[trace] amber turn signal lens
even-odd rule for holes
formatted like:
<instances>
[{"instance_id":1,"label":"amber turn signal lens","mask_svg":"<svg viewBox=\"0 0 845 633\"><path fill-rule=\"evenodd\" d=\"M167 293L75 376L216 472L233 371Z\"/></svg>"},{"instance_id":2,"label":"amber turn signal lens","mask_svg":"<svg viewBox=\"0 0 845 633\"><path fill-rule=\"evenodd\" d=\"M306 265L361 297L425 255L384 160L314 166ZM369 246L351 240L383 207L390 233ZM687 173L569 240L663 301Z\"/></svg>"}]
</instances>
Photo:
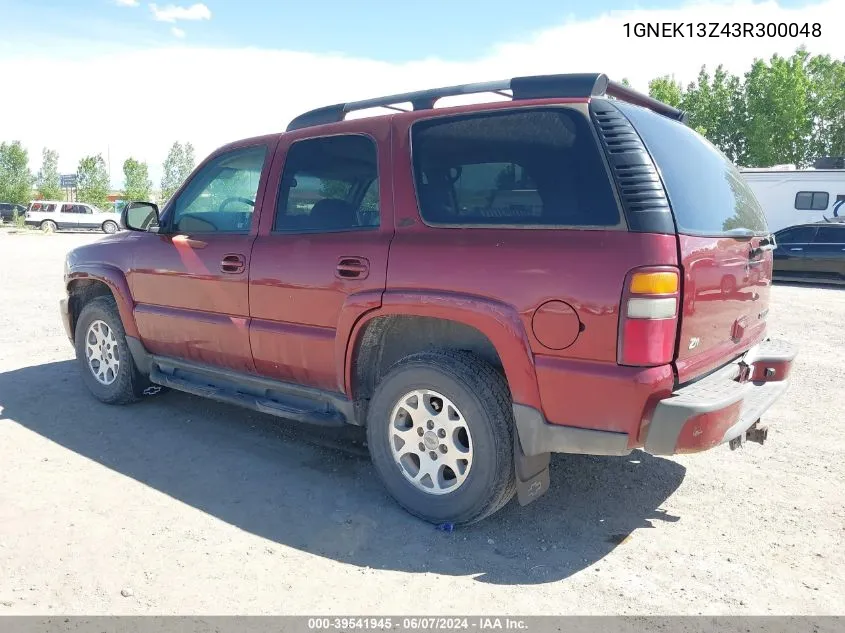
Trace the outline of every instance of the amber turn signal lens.
<instances>
[{"instance_id":1,"label":"amber turn signal lens","mask_svg":"<svg viewBox=\"0 0 845 633\"><path fill-rule=\"evenodd\" d=\"M636 294L675 294L678 290L679 281L677 273L671 272L645 272L641 273L636 273L631 277L630 292Z\"/></svg>"}]
</instances>

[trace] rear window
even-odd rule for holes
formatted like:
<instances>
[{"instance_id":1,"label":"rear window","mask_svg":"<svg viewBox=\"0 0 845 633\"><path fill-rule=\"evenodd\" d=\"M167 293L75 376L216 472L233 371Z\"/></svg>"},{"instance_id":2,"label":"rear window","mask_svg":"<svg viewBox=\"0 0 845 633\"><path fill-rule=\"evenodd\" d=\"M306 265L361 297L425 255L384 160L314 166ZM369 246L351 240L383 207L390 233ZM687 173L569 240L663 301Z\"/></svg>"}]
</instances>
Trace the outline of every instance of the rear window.
<instances>
[{"instance_id":1,"label":"rear window","mask_svg":"<svg viewBox=\"0 0 845 633\"><path fill-rule=\"evenodd\" d=\"M788 244L807 243L811 241L816 230L816 227L801 226L803 227L794 227L780 232L776 234L776 242L779 244Z\"/></svg>"},{"instance_id":2,"label":"rear window","mask_svg":"<svg viewBox=\"0 0 845 633\"><path fill-rule=\"evenodd\" d=\"M414 125L412 133L414 168L421 215L426 223L437 225L525 226L554 226L588 228L617 226L620 222L619 210L588 121L581 113L557 108L487 113L420 122Z\"/></svg>"},{"instance_id":3,"label":"rear window","mask_svg":"<svg viewBox=\"0 0 845 633\"><path fill-rule=\"evenodd\" d=\"M618 102L617 106L634 125L661 173L679 232L693 235L722 236L739 229L746 229L758 234L767 234L768 230L763 210L737 168L727 157L699 134L687 126L640 107Z\"/></svg>"}]
</instances>

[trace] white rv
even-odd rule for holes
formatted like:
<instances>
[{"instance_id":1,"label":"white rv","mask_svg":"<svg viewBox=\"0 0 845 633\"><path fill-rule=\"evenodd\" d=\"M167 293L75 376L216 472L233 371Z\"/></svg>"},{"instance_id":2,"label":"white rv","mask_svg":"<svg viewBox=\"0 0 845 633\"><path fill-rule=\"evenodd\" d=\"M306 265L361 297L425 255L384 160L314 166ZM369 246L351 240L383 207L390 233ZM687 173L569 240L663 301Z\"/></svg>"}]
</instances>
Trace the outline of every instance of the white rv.
<instances>
[{"instance_id":1,"label":"white rv","mask_svg":"<svg viewBox=\"0 0 845 633\"><path fill-rule=\"evenodd\" d=\"M799 170L792 166L777 166L772 168L758 169L742 169L741 172L760 203L766 216L769 229L774 232L790 226L837 218L845 218L845 169L809 169Z\"/></svg>"}]
</instances>

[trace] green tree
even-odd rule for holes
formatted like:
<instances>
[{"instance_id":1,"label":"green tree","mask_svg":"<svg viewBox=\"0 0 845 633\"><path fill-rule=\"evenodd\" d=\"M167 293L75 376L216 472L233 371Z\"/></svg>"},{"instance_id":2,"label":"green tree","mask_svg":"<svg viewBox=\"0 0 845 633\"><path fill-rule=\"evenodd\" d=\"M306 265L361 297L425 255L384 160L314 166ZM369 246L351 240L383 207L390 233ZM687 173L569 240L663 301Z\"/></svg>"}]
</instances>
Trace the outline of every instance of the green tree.
<instances>
[{"instance_id":1,"label":"green tree","mask_svg":"<svg viewBox=\"0 0 845 633\"><path fill-rule=\"evenodd\" d=\"M745 93L747 112L746 136L748 145L748 160L756 166L764 167L779 164L807 165L812 157L811 140L813 129L812 110L810 106L810 79L807 72L808 54L802 47L789 59L774 54L769 63L757 59L745 77Z\"/></svg>"},{"instance_id":2,"label":"green tree","mask_svg":"<svg viewBox=\"0 0 845 633\"><path fill-rule=\"evenodd\" d=\"M123 196L128 201L146 201L150 199L150 192L152 187L152 183L149 178L148 167L145 162L140 162L131 157L126 159L123 165L124 181L124 191Z\"/></svg>"},{"instance_id":3,"label":"green tree","mask_svg":"<svg viewBox=\"0 0 845 633\"><path fill-rule=\"evenodd\" d=\"M653 98L677 108L681 107L683 93L683 89L680 83L676 82L673 77L667 76L655 78L649 82L649 95Z\"/></svg>"},{"instance_id":4,"label":"green tree","mask_svg":"<svg viewBox=\"0 0 845 633\"><path fill-rule=\"evenodd\" d=\"M810 153L813 158L825 156L845 156L845 61L832 59L829 55L811 57L806 66L809 79L809 109L814 125L810 140Z\"/></svg>"},{"instance_id":5,"label":"green tree","mask_svg":"<svg viewBox=\"0 0 845 633\"><path fill-rule=\"evenodd\" d=\"M58 169L58 152L45 148L42 150L42 166L37 175L36 180L36 187L42 199L51 200L63 199L63 193L60 184L60 177Z\"/></svg>"},{"instance_id":6,"label":"green tree","mask_svg":"<svg viewBox=\"0 0 845 633\"><path fill-rule=\"evenodd\" d=\"M32 186L33 180L28 161L28 153L18 140L10 143L0 143L0 201L21 204L27 204L32 199Z\"/></svg>"},{"instance_id":7,"label":"green tree","mask_svg":"<svg viewBox=\"0 0 845 633\"><path fill-rule=\"evenodd\" d=\"M80 161L77 172L77 199L81 202L86 202L104 209L108 204L108 197L110 186L107 168L101 154L83 157Z\"/></svg>"},{"instance_id":8,"label":"green tree","mask_svg":"<svg viewBox=\"0 0 845 633\"><path fill-rule=\"evenodd\" d=\"M191 143L187 143L183 146L179 141L173 143L163 164L163 174L161 182L161 201L164 202L170 198L190 174L195 166L194 148Z\"/></svg>"}]
</instances>

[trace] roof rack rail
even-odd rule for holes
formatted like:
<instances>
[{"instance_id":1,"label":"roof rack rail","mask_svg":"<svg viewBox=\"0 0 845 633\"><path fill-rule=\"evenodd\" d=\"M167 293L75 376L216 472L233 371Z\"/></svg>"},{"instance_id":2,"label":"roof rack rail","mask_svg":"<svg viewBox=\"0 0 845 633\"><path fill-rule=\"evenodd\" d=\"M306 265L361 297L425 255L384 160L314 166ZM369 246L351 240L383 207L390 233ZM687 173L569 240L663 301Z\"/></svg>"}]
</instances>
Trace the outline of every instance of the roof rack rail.
<instances>
[{"instance_id":1,"label":"roof rack rail","mask_svg":"<svg viewBox=\"0 0 845 633\"><path fill-rule=\"evenodd\" d=\"M686 113L617 82L611 81L603 73L582 73L517 77L505 80L468 84L397 94L383 97L326 106L309 111L294 118L287 127L287 132L313 126L343 121L347 113L358 110L381 107L402 111L396 104L411 103L413 110L432 109L439 98L471 94L492 93L510 97L514 100L549 98L586 98L607 96L645 107L670 118L687 123Z\"/></svg>"}]
</instances>

